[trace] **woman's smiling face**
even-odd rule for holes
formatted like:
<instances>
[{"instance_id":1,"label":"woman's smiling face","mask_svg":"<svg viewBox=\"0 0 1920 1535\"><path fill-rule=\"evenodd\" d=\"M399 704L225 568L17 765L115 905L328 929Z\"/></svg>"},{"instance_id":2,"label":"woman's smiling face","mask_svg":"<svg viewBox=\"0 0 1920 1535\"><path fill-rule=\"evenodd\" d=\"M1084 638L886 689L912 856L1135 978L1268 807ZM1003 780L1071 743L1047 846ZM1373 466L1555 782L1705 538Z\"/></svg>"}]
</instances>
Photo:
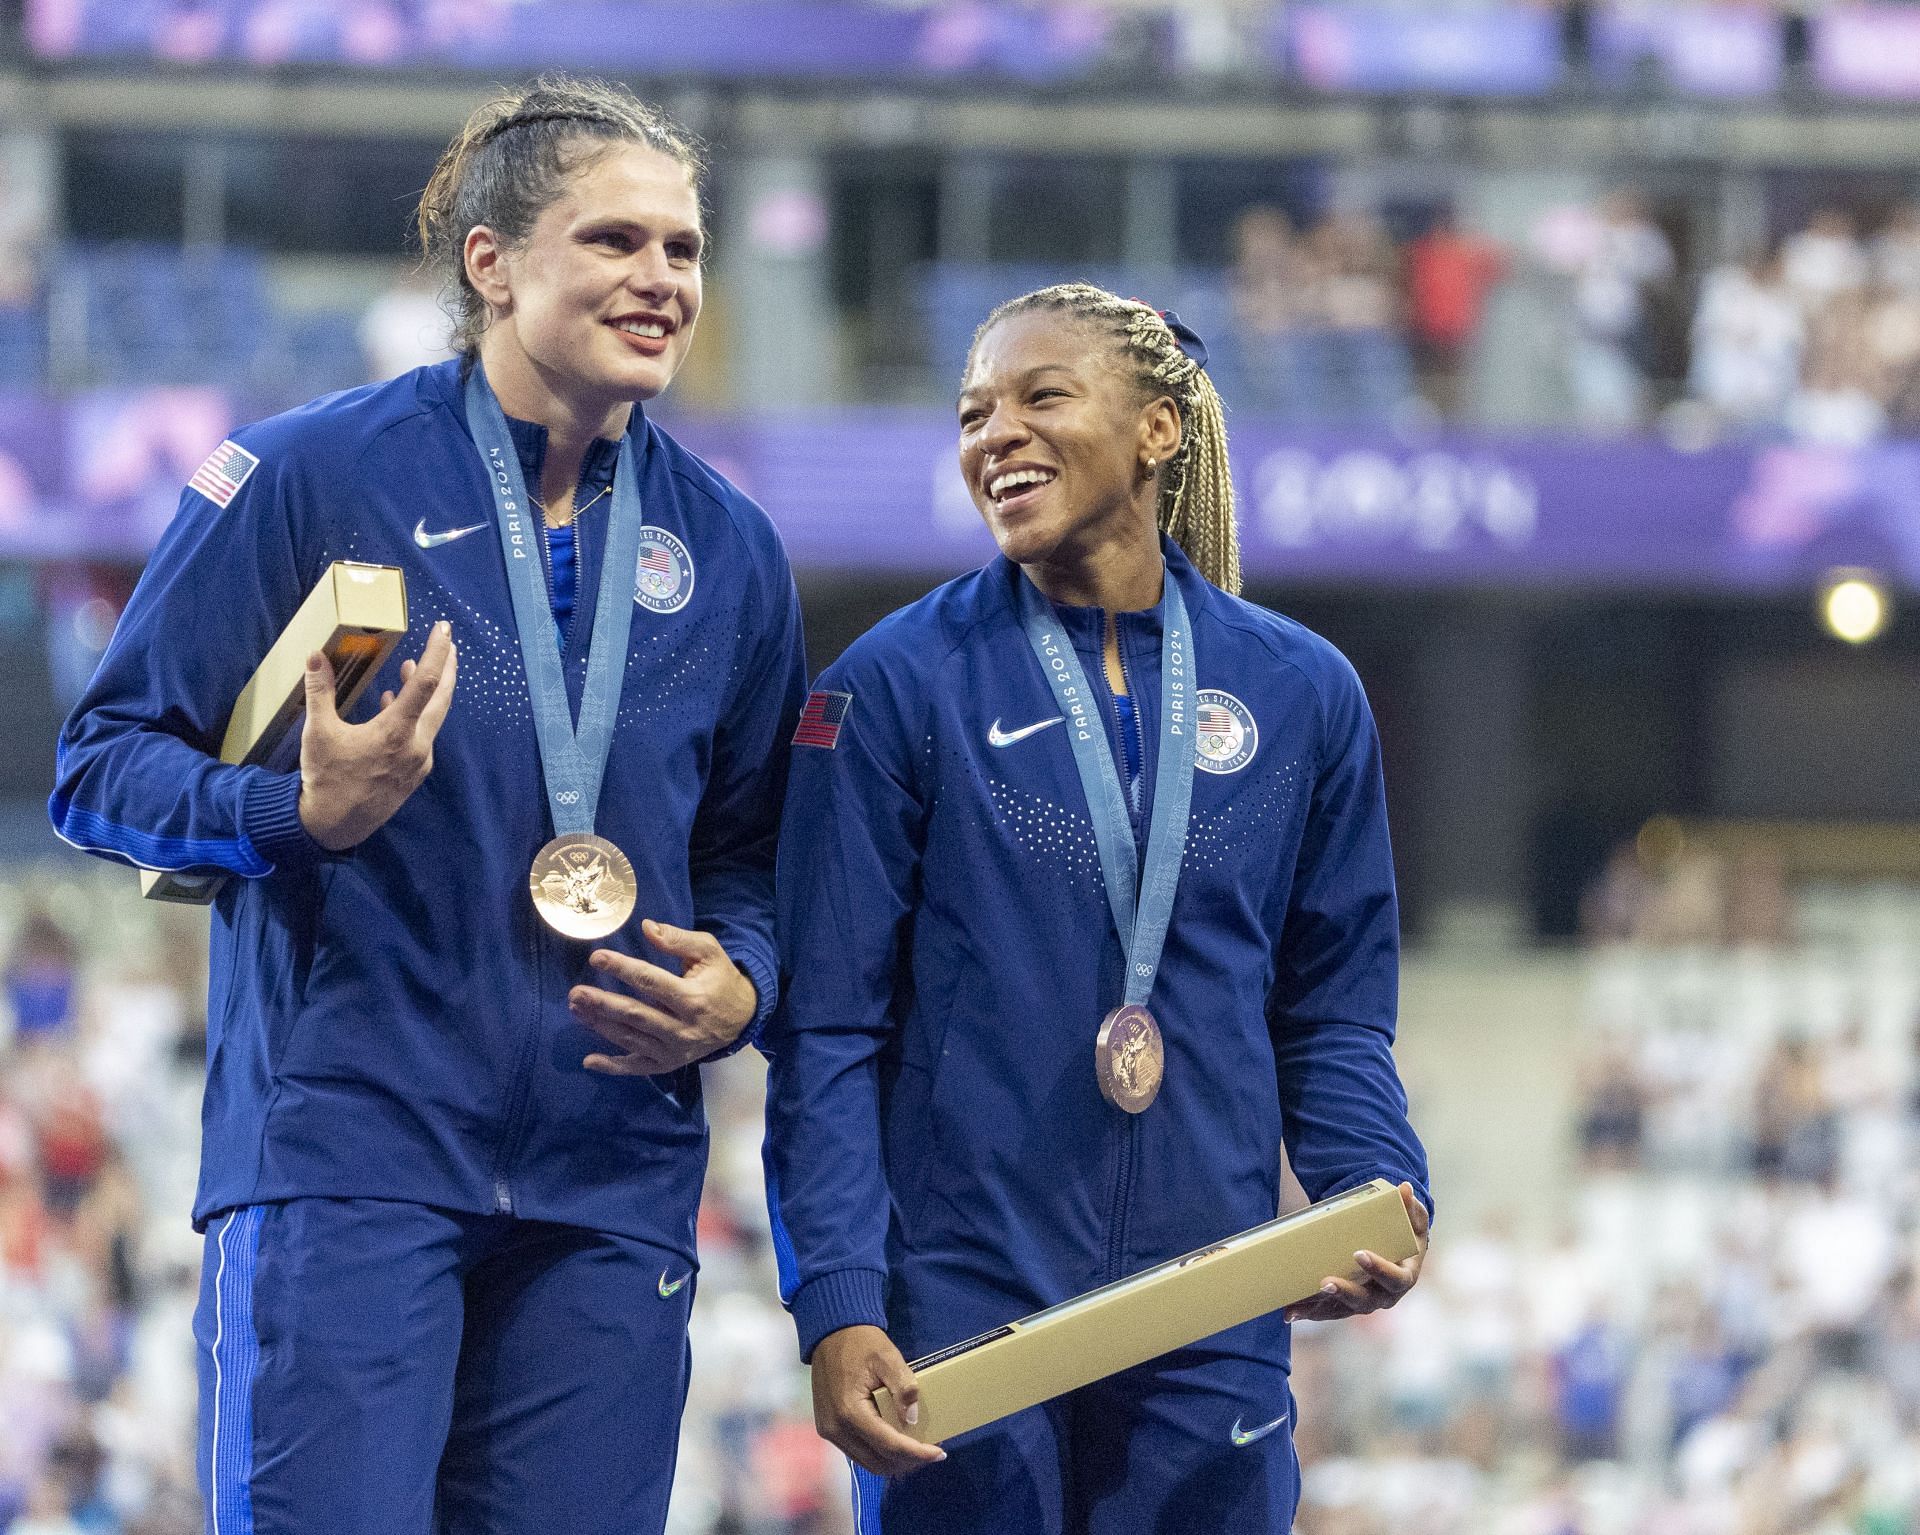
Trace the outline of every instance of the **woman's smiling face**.
<instances>
[{"instance_id":1,"label":"woman's smiling face","mask_svg":"<svg viewBox=\"0 0 1920 1535\"><path fill-rule=\"evenodd\" d=\"M613 404L654 398L666 388L686 356L703 296L701 258L704 240L698 196L686 167L665 153L640 144L621 144L592 158L539 214L522 247L501 251L495 259L495 288L481 288L496 311L492 329L510 331L511 344L554 395Z\"/></svg>"},{"instance_id":2,"label":"woman's smiling face","mask_svg":"<svg viewBox=\"0 0 1920 1535\"><path fill-rule=\"evenodd\" d=\"M1084 321L1059 311L1031 310L1008 315L980 336L970 357L959 402L960 464L970 494L1005 556L1020 565L1073 563L1104 543L1153 534L1154 484L1144 468L1150 456L1165 461L1178 443L1178 416L1170 399L1144 400L1109 341Z\"/></svg>"}]
</instances>

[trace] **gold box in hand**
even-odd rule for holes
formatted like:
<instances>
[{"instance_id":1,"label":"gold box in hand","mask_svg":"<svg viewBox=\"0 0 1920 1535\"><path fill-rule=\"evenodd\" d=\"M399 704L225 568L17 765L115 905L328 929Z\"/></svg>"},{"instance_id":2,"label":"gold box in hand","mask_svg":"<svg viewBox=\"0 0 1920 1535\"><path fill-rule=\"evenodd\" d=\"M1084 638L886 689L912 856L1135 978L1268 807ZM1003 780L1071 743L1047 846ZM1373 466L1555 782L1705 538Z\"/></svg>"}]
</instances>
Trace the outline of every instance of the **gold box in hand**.
<instances>
[{"instance_id":1,"label":"gold box in hand","mask_svg":"<svg viewBox=\"0 0 1920 1535\"><path fill-rule=\"evenodd\" d=\"M1310 1297L1328 1276L1363 1279L1353 1254L1366 1249L1398 1264L1415 1255L1419 1244L1396 1186L1381 1179L911 1362L920 1388L918 1423L905 1424L885 1387L875 1393L876 1405L889 1423L920 1442L937 1443Z\"/></svg>"},{"instance_id":2,"label":"gold box in hand","mask_svg":"<svg viewBox=\"0 0 1920 1535\"><path fill-rule=\"evenodd\" d=\"M318 649L326 654L334 669L337 707L344 714L353 706L407 631L405 576L398 567L339 561L330 565L253 673L237 699L223 737L220 761L287 771L297 763L298 724L304 713L304 672L307 657ZM141 888L145 898L193 904L211 903L226 880L224 875L141 870Z\"/></svg>"}]
</instances>

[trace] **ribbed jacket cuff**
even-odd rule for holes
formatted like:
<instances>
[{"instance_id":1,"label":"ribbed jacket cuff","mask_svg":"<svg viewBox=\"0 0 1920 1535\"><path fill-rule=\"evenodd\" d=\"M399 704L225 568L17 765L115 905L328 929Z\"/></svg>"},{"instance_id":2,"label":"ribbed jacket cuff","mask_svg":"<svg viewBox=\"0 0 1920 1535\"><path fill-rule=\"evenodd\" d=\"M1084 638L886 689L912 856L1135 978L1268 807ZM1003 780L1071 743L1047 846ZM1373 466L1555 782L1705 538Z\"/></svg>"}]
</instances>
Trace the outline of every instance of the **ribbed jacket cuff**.
<instances>
[{"instance_id":1,"label":"ribbed jacket cuff","mask_svg":"<svg viewBox=\"0 0 1920 1535\"><path fill-rule=\"evenodd\" d=\"M828 1272L805 1284L796 1294L790 1307L798 1331L802 1361L809 1361L816 1345L830 1333L852 1325L872 1325L884 1329L887 1324L885 1305L886 1274L881 1270L847 1269Z\"/></svg>"},{"instance_id":2,"label":"ribbed jacket cuff","mask_svg":"<svg viewBox=\"0 0 1920 1535\"><path fill-rule=\"evenodd\" d=\"M300 772L274 773L262 771L255 774L246 787L242 803L241 832L256 851L274 870L301 869L312 865L327 856L327 850L310 836L299 816L298 806L301 789Z\"/></svg>"},{"instance_id":3,"label":"ribbed jacket cuff","mask_svg":"<svg viewBox=\"0 0 1920 1535\"><path fill-rule=\"evenodd\" d=\"M778 976L774 968L763 955L753 949L744 948L730 955L736 965L752 982L756 988L757 1000L755 1016L748 1029L756 1038L778 1001Z\"/></svg>"},{"instance_id":4,"label":"ribbed jacket cuff","mask_svg":"<svg viewBox=\"0 0 1920 1535\"><path fill-rule=\"evenodd\" d=\"M728 950L728 956L753 984L756 991L756 1010L753 1018L739 1036L730 1044L702 1059L701 1064L723 1059L758 1043L777 1000L777 978L771 966L754 950L743 948L738 950Z\"/></svg>"}]
</instances>

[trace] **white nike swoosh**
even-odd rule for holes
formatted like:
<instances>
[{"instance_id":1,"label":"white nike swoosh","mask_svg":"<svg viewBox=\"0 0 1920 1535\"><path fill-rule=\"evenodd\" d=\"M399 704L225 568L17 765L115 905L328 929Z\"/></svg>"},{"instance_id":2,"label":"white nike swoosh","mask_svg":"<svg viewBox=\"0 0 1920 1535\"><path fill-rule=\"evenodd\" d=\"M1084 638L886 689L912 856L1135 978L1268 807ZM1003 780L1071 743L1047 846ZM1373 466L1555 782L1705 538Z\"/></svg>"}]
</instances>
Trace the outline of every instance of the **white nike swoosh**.
<instances>
[{"instance_id":1,"label":"white nike swoosh","mask_svg":"<svg viewBox=\"0 0 1920 1535\"><path fill-rule=\"evenodd\" d=\"M413 535L416 545L424 550L434 548L449 543L481 529L489 525L484 522L445 531L428 532L423 519L416 524Z\"/></svg>"},{"instance_id":2,"label":"white nike swoosh","mask_svg":"<svg viewBox=\"0 0 1920 1535\"><path fill-rule=\"evenodd\" d=\"M1265 1437L1287 1422L1291 1411L1283 1412L1280 1416L1268 1423L1250 1430L1242 1430L1241 1420L1237 1417L1230 1435L1232 1444L1237 1447L1243 1447Z\"/></svg>"},{"instance_id":3,"label":"white nike swoosh","mask_svg":"<svg viewBox=\"0 0 1920 1535\"><path fill-rule=\"evenodd\" d=\"M1000 721L996 718L989 730L987 739L990 745L997 748L1006 747L1054 724L1063 722L1065 716L1057 716L1008 732L1003 732L1000 727Z\"/></svg>"},{"instance_id":4,"label":"white nike swoosh","mask_svg":"<svg viewBox=\"0 0 1920 1535\"><path fill-rule=\"evenodd\" d=\"M657 1286L659 1296L663 1299L670 1299L682 1289L691 1275L691 1271L669 1284L667 1270L663 1269Z\"/></svg>"}]
</instances>

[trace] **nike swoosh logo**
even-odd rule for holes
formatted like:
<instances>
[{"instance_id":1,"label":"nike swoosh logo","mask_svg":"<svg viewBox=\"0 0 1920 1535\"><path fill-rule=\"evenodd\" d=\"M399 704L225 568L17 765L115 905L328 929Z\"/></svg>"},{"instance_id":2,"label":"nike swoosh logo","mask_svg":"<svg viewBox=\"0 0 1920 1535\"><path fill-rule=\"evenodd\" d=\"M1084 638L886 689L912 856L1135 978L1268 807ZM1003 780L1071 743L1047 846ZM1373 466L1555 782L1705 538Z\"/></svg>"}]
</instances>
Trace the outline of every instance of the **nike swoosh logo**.
<instances>
[{"instance_id":1,"label":"nike swoosh logo","mask_svg":"<svg viewBox=\"0 0 1920 1535\"><path fill-rule=\"evenodd\" d=\"M987 738L990 745L997 748L1004 748L1055 724L1063 722L1065 716L1057 716L1008 732L1003 732L997 717L990 728Z\"/></svg>"},{"instance_id":2,"label":"nike swoosh logo","mask_svg":"<svg viewBox=\"0 0 1920 1535\"><path fill-rule=\"evenodd\" d=\"M673 1282L669 1283L666 1270L662 1270L658 1285L658 1293L661 1299L670 1299L682 1289L691 1275L691 1271Z\"/></svg>"},{"instance_id":3,"label":"nike swoosh logo","mask_svg":"<svg viewBox=\"0 0 1920 1535\"><path fill-rule=\"evenodd\" d=\"M1230 1435L1232 1444L1236 1447L1243 1447L1261 1439L1270 1434L1287 1422L1291 1411L1282 1414L1270 1422L1249 1430L1243 1430L1241 1420L1237 1418Z\"/></svg>"},{"instance_id":4,"label":"nike swoosh logo","mask_svg":"<svg viewBox=\"0 0 1920 1535\"><path fill-rule=\"evenodd\" d=\"M444 531L428 532L423 519L416 524L413 535L416 545L423 550L429 550L454 541L487 526L486 522Z\"/></svg>"}]
</instances>

